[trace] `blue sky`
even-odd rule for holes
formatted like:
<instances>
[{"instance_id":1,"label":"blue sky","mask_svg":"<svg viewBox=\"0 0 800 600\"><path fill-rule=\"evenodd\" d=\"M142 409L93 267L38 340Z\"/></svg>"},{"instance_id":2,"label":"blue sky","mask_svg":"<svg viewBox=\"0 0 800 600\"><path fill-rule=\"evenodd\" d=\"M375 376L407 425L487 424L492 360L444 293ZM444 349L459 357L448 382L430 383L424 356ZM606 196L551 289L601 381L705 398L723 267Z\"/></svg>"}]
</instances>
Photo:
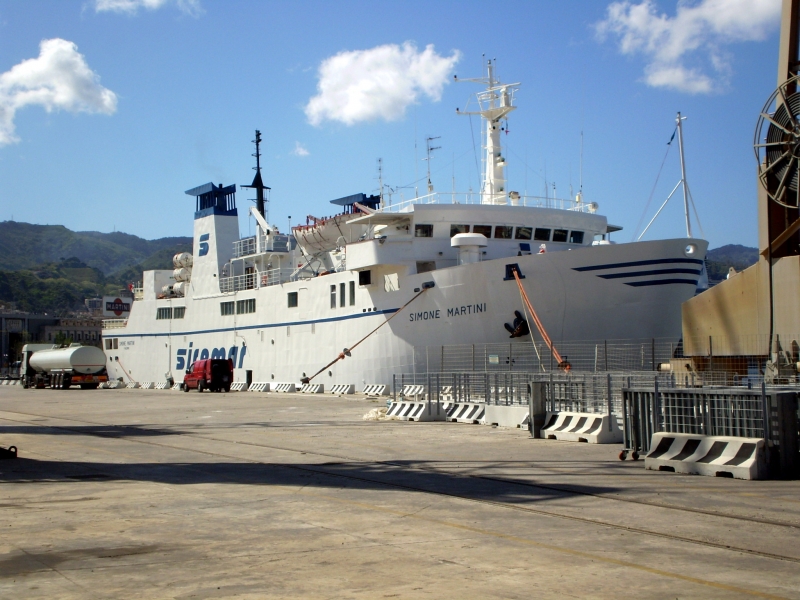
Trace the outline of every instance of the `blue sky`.
<instances>
[{"instance_id":1,"label":"blue sky","mask_svg":"<svg viewBox=\"0 0 800 600\"><path fill-rule=\"evenodd\" d=\"M671 148L649 207L645 212L679 110L688 117L684 125L688 179L706 237L714 248L729 243L757 245L756 165L751 145L758 113L776 85L780 0L699 0L691 2L509 1L496 11L483 2L433 2L141 0L0 1L0 219L63 225L73 230L122 231L148 238L191 234L194 203L183 191L205 182L246 184L252 180L254 129L263 131L263 178L272 189L269 218L280 227L333 213L329 200L355 193L377 191L377 158L383 158L384 180L407 198L425 187L425 136L440 136L432 163L434 184L440 191L478 189L479 121L454 114L479 87L451 79L484 76L483 57L496 59L501 80L522 83L506 137L510 188L533 195L577 193L580 179L580 138L584 135L582 180L585 200L598 203L610 222L624 226L615 240L629 242L642 218L646 223L680 178L677 146ZM681 200L675 197L646 238L680 237L685 233ZM237 193L243 235L253 228L246 211L251 192Z\"/></svg>"}]
</instances>

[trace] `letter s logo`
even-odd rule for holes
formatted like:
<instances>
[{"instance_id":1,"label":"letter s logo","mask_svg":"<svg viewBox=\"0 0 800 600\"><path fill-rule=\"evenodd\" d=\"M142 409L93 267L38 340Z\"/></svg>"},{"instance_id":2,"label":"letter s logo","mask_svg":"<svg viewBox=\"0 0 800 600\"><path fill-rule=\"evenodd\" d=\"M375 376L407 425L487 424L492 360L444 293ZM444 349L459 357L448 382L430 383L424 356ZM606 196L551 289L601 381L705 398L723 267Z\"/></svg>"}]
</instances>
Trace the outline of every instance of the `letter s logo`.
<instances>
[{"instance_id":1,"label":"letter s logo","mask_svg":"<svg viewBox=\"0 0 800 600\"><path fill-rule=\"evenodd\" d=\"M209 246L208 241L211 235L206 233L200 236L199 241L200 242L199 247L199 251L198 255L203 256L207 255L209 251Z\"/></svg>"}]
</instances>

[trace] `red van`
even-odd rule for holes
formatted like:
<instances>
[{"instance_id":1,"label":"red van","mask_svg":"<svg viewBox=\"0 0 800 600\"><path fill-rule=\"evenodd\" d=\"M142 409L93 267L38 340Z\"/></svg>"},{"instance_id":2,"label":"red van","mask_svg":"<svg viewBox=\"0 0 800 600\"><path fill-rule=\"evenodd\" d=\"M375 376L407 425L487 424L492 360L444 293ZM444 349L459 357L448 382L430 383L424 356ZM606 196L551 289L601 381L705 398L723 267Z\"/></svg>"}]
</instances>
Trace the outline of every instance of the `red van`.
<instances>
[{"instance_id":1,"label":"red van","mask_svg":"<svg viewBox=\"0 0 800 600\"><path fill-rule=\"evenodd\" d=\"M229 391L233 378L233 363L232 359L207 359L194 362L186 371L183 382L183 390L187 393L190 389L195 388L200 392L210 389L212 392Z\"/></svg>"}]
</instances>

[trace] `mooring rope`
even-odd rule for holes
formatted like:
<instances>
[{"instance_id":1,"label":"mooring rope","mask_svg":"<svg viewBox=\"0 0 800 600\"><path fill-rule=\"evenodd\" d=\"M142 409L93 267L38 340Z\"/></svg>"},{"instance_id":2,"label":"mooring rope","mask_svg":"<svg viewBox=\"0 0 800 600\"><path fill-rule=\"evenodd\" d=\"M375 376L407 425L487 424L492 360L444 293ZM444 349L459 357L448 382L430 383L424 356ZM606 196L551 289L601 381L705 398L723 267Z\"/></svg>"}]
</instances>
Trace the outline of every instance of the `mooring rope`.
<instances>
[{"instance_id":1,"label":"mooring rope","mask_svg":"<svg viewBox=\"0 0 800 600\"><path fill-rule=\"evenodd\" d=\"M117 362L123 371L128 377L132 383L136 383L136 382L132 377L125 369L121 362L117 357Z\"/></svg>"},{"instance_id":2,"label":"mooring rope","mask_svg":"<svg viewBox=\"0 0 800 600\"><path fill-rule=\"evenodd\" d=\"M307 384L317 376L340 360L342 360L347 356L351 356L351 352L360 344L384 325L386 324L421 295L429 288L424 287L418 292L412 298L396 311L391 316L362 338L350 348L346 348L332 361L323 367L313 375L310 377L304 377L300 379L303 384Z\"/></svg>"},{"instance_id":3,"label":"mooring rope","mask_svg":"<svg viewBox=\"0 0 800 600\"><path fill-rule=\"evenodd\" d=\"M571 365L566 361L562 357L554 346L532 305L522 285L517 269L512 270L520 292L523 302L527 309L530 313L539 332L545 343L548 347L556 360L559 368L569 372Z\"/></svg>"}]
</instances>

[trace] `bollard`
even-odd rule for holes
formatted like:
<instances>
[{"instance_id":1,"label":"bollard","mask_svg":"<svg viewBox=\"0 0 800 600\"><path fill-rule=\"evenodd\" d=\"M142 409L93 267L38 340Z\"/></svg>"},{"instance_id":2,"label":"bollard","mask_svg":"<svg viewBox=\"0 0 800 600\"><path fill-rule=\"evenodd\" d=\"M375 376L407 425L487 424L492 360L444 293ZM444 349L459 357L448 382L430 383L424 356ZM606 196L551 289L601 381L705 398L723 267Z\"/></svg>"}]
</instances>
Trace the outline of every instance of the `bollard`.
<instances>
[{"instance_id":1,"label":"bollard","mask_svg":"<svg viewBox=\"0 0 800 600\"><path fill-rule=\"evenodd\" d=\"M543 382L529 382L529 430L532 438L539 438L541 430L545 423L546 411L546 395L545 388L546 384Z\"/></svg>"}]
</instances>

